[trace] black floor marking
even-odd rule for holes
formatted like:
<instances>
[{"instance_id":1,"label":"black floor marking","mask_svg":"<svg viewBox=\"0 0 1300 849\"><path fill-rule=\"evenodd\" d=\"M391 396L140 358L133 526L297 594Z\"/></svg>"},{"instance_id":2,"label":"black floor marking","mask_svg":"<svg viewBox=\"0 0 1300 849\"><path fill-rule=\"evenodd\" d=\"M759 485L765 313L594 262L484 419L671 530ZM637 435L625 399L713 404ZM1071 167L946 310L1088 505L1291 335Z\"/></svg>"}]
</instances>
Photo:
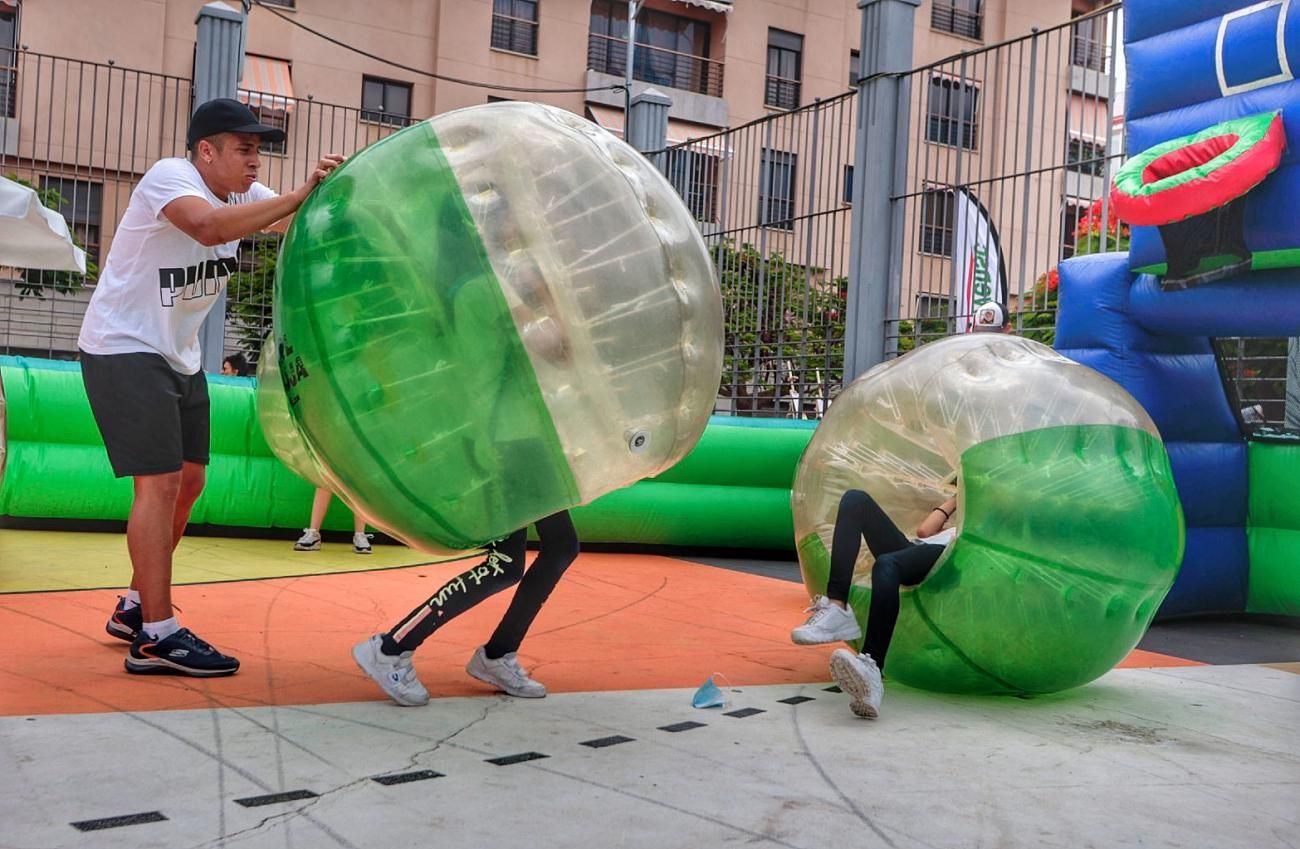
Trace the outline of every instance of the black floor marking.
<instances>
[{"instance_id":1,"label":"black floor marking","mask_svg":"<svg viewBox=\"0 0 1300 849\"><path fill-rule=\"evenodd\" d=\"M527 752L518 754L500 757L496 758L486 759L486 762L499 766L503 766L545 758L550 756L537 752Z\"/></svg>"},{"instance_id":2,"label":"black floor marking","mask_svg":"<svg viewBox=\"0 0 1300 849\"><path fill-rule=\"evenodd\" d=\"M751 707L727 712L722 715L735 718L744 718L766 712L765 710Z\"/></svg>"},{"instance_id":3,"label":"black floor marking","mask_svg":"<svg viewBox=\"0 0 1300 849\"><path fill-rule=\"evenodd\" d=\"M75 828L82 832L94 831L130 825L167 821L167 817L157 811L147 812L75 822L69 823Z\"/></svg>"},{"instance_id":4,"label":"black floor marking","mask_svg":"<svg viewBox=\"0 0 1300 849\"><path fill-rule=\"evenodd\" d=\"M659 727L660 730L672 733L680 732L706 726L706 723L691 721L686 721Z\"/></svg>"},{"instance_id":5,"label":"black floor marking","mask_svg":"<svg viewBox=\"0 0 1300 849\"><path fill-rule=\"evenodd\" d=\"M777 702L789 705L798 705L815 699L812 697L798 695L779 700Z\"/></svg>"},{"instance_id":6,"label":"black floor marking","mask_svg":"<svg viewBox=\"0 0 1300 849\"><path fill-rule=\"evenodd\" d=\"M442 777L444 774L431 770L419 770L410 772L375 776L371 777L373 781L382 785L389 786Z\"/></svg>"},{"instance_id":7,"label":"black floor marking","mask_svg":"<svg viewBox=\"0 0 1300 849\"><path fill-rule=\"evenodd\" d=\"M841 688L837 685L832 685L828 687L822 689L827 692L838 693L843 693Z\"/></svg>"},{"instance_id":8,"label":"black floor marking","mask_svg":"<svg viewBox=\"0 0 1300 849\"><path fill-rule=\"evenodd\" d=\"M236 804L246 807L258 807L273 804L306 799L317 798L318 794L308 790L295 790L234 800Z\"/></svg>"},{"instance_id":9,"label":"black floor marking","mask_svg":"<svg viewBox=\"0 0 1300 849\"><path fill-rule=\"evenodd\" d=\"M607 737L580 742L580 745L587 746L593 748L602 748L628 742L633 742L634 738L627 737L622 735L616 735Z\"/></svg>"}]
</instances>

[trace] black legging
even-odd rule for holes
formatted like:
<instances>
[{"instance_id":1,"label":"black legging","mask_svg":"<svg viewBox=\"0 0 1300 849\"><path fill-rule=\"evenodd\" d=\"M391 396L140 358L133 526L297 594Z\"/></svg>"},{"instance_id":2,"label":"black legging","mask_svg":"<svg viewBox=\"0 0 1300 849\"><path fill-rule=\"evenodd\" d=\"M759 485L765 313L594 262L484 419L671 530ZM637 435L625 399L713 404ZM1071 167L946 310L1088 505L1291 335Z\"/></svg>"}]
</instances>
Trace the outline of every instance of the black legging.
<instances>
[{"instance_id":1,"label":"black legging","mask_svg":"<svg viewBox=\"0 0 1300 849\"><path fill-rule=\"evenodd\" d=\"M833 534L830 572L826 593L829 599L846 603L861 540L865 538L869 549L876 558L872 569L871 596L863 649L882 671L900 610L900 586L915 586L926 577L944 550L944 545L916 543L905 536L865 491L848 489L841 498Z\"/></svg>"},{"instance_id":2,"label":"black legging","mask_svg":"<svg viewBox=\"0 0 1300 849\"><path fill-rule=\"evenodd\" d=\"M540 542L539 551L530 568L525 571L526 529L521 529L502 540L489 544L487 557L479 564L447 582L431 597L409 614L383 637L383 650L389 654L415 650L439 627L491 596L517 583L519 587L500 623L485 646L485 654L492 660L517 651L538 612L579 551L577 535L568 512L563 511L535 522Z\"/></svg>"}]
</instances>

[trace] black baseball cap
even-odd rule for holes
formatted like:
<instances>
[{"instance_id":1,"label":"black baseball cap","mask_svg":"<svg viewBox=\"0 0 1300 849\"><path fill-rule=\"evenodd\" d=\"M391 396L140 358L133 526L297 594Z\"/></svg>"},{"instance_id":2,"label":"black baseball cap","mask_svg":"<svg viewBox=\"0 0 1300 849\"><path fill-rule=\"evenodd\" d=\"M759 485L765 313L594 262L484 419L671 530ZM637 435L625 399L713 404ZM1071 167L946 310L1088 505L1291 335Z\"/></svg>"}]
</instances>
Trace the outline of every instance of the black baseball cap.
<instances>
[{"instance_id":1,"label":"black baseball cap","mask_svg":"<svg viewBox=\"0 0 1300 849\"><path fill-rule=\"evenodd\" d=\"M191 119L187 136L187 148L191 150L200 139L227 132L256 134L271 142L281 142L287 137L283 130L262 124L250 108L237 100L226 98L218 98L203 103L195 111Z\"/></svg>"}]
</instances>

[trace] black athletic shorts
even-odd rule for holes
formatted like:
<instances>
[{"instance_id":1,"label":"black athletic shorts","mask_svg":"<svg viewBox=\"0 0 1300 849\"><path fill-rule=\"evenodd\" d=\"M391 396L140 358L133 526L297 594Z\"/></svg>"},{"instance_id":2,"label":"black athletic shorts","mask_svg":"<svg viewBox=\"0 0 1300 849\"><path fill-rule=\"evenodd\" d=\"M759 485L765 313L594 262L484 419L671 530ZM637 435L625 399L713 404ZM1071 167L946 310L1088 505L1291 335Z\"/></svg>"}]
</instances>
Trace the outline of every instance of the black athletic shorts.
<instances>
[{"instance_id":1,"label":"black athletic shorts","mask_svg":"<svg viewBox=\"0 0 1300 849\"><path fill-rule=\"evenodd\" d=\"M81 356L82 375L90 405L107 450L116 477L158 474L180 471L183 461L206 465L209 461L210 405L206 378L202 371L190 376L176 372L161 355L150 353L95 355L82 351Z\"/></svg>"}]
</instances>

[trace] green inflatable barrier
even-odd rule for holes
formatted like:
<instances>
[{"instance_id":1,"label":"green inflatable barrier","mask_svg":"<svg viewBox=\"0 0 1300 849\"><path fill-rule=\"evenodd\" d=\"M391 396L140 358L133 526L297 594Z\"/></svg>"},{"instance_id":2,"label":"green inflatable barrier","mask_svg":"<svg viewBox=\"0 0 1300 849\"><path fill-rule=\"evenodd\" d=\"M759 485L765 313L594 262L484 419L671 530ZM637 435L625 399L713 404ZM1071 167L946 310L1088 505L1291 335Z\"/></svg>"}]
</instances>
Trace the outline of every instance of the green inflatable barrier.
<instances>
[{"instance_id":1,"label":"green inflatable barrier","mask_svg":"<svg viewBox=\"0 0 1300 849\"><path fill-rule=\"evenodd\" d=\"M1246 610L1256 613L1300 616L1300 499L1297 495L1297 483L1300 479L1300 438L1276 437L1270 441L1252 440L1248 447L1250 483L1247 528L1250 567Z\"/></svg>"},{"instance_id":2,"label":"green inflatable barrier","mask_svg":"<svg viewBox=\"0 0 1300 849\"><path fill-rule=\"evenodd\" d=\"M573 512L581 540L593 542L788 550L793 544L789 489L798 457L813 434L813 422L748 420L714 416L696 448L675 467L657 477L611 493ZM130 509L132 481L114 478L88 404L78 363L0 356L0 375L7 393L8 470L0 486L0 516L81 520L125 520ZM275 458L259 426L255 383L252 379L208 376L212 407L212 459L206 488L195 509L193 522L226 526L293 530L303 527L311 507L312 487ZM325 526L333 531L351 529L351 514L336 503L327 514Z\"/></svg>"},{"instance_id":3,"label":"green inflatable barrier","mask_svg":"<svg viewBox=\"0 0 1300 849\"><path fill-rule=\"evenodd\" d=\"M779 550L788 550L792 545L793 531L788 489L775 488L669 484L644 480L628 488L610 493L589 505L574 509L572 516L582 542L634 542L640 544Z\"/></svg>"},{"instance_id":4,"label":"green inflatable barrier","mask_svg":"<svg viewBox=\"0 0 1300 849\"><path fill-rule=\"evenodd\" d=\"M711 421L697 448L674 467L653 479L663 483L695 483L706 482L717 487L747 487L790 490L799 459L812 434L813 427L781 420L781 427L752 427L732 425L727 417L715 417ZM789 540L780 547L791 545Z\"/></svg>"},{"instance_id":5,"label":"green inflatable barrier","mask_svg":"<svg viewBox=\"0 0 1300 849\"><path fill-rule=\"evenodd\" d=\"M130 478L115 479L84 391L79 363L0 356L0 370L8 390L10 467L0 488L0 515L81 520L126 520L134 492ZM256 418L252 379L208 376L211 405L211 457L205 490L192 511L192 523L267 528L301 528L310 510L312 489L271 455ZM336 527L350 527L350 518Z\"/></svg>"},{"instance_id":6,"label":"green inflatable barrier","mask_svg":"<svg viewBox=\"0 0 1300 849\"><path fill-rule=\"evenodd\" d=\"M0 375L0 487L2 487L7 454L5 401L2 375Z\"/></svg>"}]
</instances>

